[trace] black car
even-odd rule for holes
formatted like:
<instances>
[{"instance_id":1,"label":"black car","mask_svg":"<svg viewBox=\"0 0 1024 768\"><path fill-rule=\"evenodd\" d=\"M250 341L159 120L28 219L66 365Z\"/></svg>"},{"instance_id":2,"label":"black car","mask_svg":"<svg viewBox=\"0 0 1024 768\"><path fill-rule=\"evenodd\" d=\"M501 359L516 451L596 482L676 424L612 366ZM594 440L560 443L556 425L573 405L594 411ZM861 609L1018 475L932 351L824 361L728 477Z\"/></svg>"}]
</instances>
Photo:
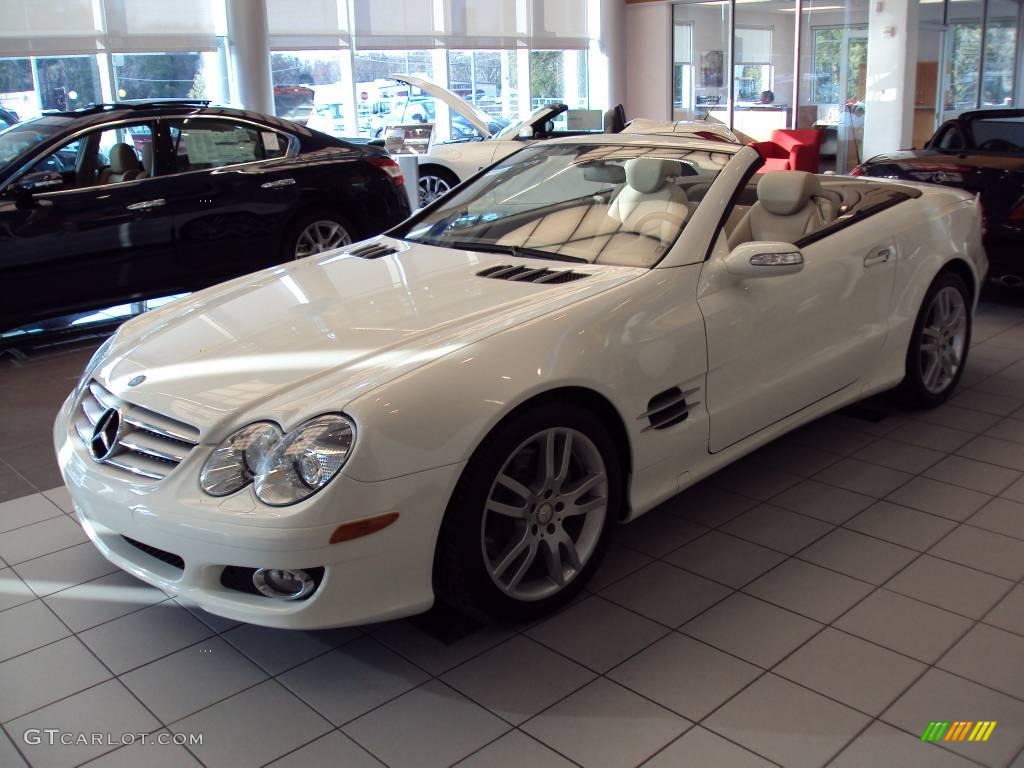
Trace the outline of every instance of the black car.
<instances>
[{"instance_id":1,"label":"black car","mask_svg":"<svg viewBox=\"0 0 1024 768\"><path fill-rule=\"evenodd\" d=\"M872 157L853 170L854 175L904 179L955 186L979 194L986 221L985 246L990 261L989 278L1012 287L1024 287L1024 256L1021 252L1024 241L1024 109L993 109L967 112L943 124L921 150L903 151Z\"/></svg>"},{"instance_id":2,"label":"black car","mask_svg":"<svg viewBox=\"0 0 1024 768\"><path fill-rule=\"evenodd\" d=\"M211 107L205 101L104 104L73 112L53 112L0 132L0 331L55 316L193 290L287 260L302 257L380 233L408 217L410 210L399 167L382 149L350 144L285 120L241 110Z\"/></svg>"}]
</instances>

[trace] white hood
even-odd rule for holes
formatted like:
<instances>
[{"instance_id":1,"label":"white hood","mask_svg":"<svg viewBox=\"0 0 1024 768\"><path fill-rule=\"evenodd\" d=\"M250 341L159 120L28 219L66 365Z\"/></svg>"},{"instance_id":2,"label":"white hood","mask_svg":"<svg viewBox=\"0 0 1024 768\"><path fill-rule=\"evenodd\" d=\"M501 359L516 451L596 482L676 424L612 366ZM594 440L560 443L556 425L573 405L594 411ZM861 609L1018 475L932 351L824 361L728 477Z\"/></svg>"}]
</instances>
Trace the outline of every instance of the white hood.
<instances>
[{"instance_id":1,"label":"white hood","mask_svg":"<svg viewBox=\"0 0 1024 768\"><path fill-rule=\"evenodd\" d=\"M390 78L418 88L428 95L444 102L450 109L459 114L472 124L484 138L490 138L492 133L488 126L490 121L487 115L450 91L427 80L410 75L394 74Z\"/></svg>"},{"instance_id":2,"label":"white hood","mask_svg":"<svg viewBox=\"0 0 1024 768\"><path fill-rule=\"evenodd\" d=\"M274 418L284 423L312 398L330 400L323 407L338 409L381 384L476 341L644 274L648 270L522 259L493 254L480 254L383 239L381 243L397 248L399 253L368 260L337 251L276 267L214 287L140 317L123 326L106 361L94 375L119 397L198 427L206 440L243 418ZM587 278L561 284L533 284L482 277L477 273L490 266L508 263L587 273ZM142 373L147 379L130 390L126 382Z\"/></svg>"}]
</instances>

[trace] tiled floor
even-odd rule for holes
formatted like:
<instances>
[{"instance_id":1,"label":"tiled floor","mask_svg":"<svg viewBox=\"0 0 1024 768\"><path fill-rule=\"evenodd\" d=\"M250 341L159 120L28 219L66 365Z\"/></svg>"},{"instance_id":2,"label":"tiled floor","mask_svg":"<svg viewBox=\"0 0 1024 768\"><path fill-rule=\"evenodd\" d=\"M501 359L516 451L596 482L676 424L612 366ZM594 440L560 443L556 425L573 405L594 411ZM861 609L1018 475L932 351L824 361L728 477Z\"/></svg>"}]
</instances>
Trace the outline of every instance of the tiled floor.
<instances>
[{"instance_id":1,"label":"tiled floor","mask_svg":"<svg viewBox=\"0 0 1024 768\"><path fill-rule=\"evenodd\" d=\"M192 766L548 766L832 766L838 768L982 765L1024 767L1024 309L1019 302L983 306L962 390L949 405L925 414L894 411L883 401L809 425L690 490L616 535L607 560L581 601L535 626L482 628L449 645L407 621L330 632L288 633L235 624L180 604L111 567L95 553L74 521L50 452L48 426L91 349L52 352L0 365L0 725L0 766ZM987 743L925 744L919 737L931 720L996 720L998 725ZM25 742L26 729L112 734L113 743L36 745ZM202 745L117 745L122 734L202 733Z\"/></svg>"}]
</instances>

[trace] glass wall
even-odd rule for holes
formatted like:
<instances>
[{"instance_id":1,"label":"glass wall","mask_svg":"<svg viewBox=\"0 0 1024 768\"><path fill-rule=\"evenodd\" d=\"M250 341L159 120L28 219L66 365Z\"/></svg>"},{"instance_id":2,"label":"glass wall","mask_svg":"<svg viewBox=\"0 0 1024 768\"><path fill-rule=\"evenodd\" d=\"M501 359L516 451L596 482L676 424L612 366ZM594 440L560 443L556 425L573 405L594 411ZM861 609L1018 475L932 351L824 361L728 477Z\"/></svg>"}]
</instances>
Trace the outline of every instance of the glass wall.
<instances>
[{"instance_id":1,"label":"glass wall","mask_svg":"<svg viewBox=\"0 0 1024 768\"><path fill-rule=\"evenodd\" d=\"M722 2L701 2L674 5L673 10L673 53L672 112L674 120L709 119L729 124L731 108L730 88L732 20L731 4Z\"/></svg>"},{"instance_id":2,"label":"glass wall","mask_svg":"<svg viewBox=\"0 0 1024 768\"><path fill-rule=\"evenodd\" d=\"M794 71L796 16L793 3L774 0L755 0L751 2L737 3L734 51L734 130L756 141L770 140L772 130L790 128L796 101Z\"/></svg>"}]
</instances>

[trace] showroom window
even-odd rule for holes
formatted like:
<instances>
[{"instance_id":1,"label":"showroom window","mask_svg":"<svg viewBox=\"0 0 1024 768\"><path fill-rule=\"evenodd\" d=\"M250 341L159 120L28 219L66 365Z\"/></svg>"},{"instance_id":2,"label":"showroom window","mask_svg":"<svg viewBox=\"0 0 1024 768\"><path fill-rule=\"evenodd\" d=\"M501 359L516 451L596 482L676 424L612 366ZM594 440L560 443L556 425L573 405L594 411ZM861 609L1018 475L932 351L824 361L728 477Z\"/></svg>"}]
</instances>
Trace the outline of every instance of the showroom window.
<instances>
[{"instance_id":1,"label":"showroom window","mask_svg":"<svg viewBox=\"0 0 1024 768\"><path fill-rule=\"evenodd\" d=\"M675 120L711 118L729 124L731 111L729 94L731 10L730 3L712 2L677 4L673 8L673 114Z\"/></svg>"},{"instance_id":2,"label":"showroom window","mask_svg":"<svg viewBox=\"0 0 1024 768\"><path fill-rule=\"evenodd\" d=\"M772 90L772 28L754 28L737 26L735 33L734 98L737 103L760 103L762 93Z\"/></svg>"},{"instance_id":3,"label":"showroom window","mask_svg":"<svg viewBox=\"0 0 1024 768\"><path fill-rule=\"evenodd\" d=\"M14 111L22 120L37 116L44 110L72 110L103 101L100 72L100 64L96 55L79 55L75 56L56 56L0 59L0 106Z\"/></svg>"}]
</instances>

